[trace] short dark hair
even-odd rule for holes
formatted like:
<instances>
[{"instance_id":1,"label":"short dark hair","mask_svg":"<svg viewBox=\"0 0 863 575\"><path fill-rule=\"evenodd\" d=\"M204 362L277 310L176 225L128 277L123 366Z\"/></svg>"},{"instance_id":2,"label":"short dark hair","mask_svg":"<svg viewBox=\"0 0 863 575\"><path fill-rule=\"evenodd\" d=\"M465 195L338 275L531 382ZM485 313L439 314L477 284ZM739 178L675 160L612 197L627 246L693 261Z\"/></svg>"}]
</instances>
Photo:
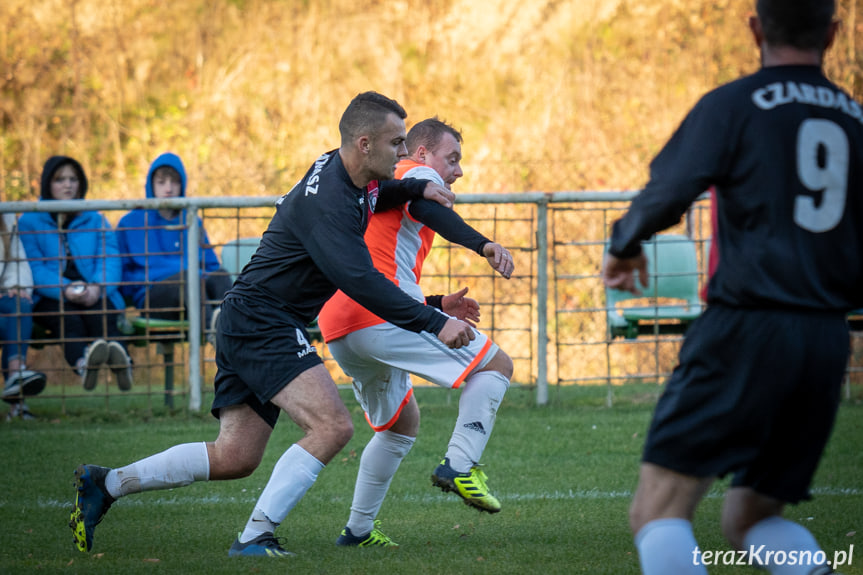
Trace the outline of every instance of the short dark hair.
<instances>
[{"instance_id":1,"label":"short dark hair","mask_svg":"<svg viewBox=\"0 0 863 575\"><path fill-rule=\"evenodd\" d=\"M449 133L460 143L463 141L461 133L448 123L440 120L436 116L421 121L414 125L407 134L406 144L409 155L414 153L421 145L433 152L439 144L444 134Z\"/></svg>"},{"instance_id":2,"label":"short dark hair","mask_svg":"<svg viewBox=\"0 0 863 575\"><path fill-rule=\"evenodd\" d=\"M756 10L760 21L766 42L772 46L787 46L805 50L814 50L823 51L827 46L829 30L836 10L835 0L757 0Z\"/></svg>"},{"instance_id":3,"label":"short dark hair","mask_svg":"<svg viewBox=\"0 0 863 575\"><path fill-rule=\"evenodd\" d=\"M173 167L168 165L160 166L153 171L152 178L154 180L158 177L169 178L175 180L182 183L182 178L179 172Z\"/></svg>"},{"instance_id":4,"label":"short dark hair","mask_svg":"<svg viewBox=\"0 0 863 575\"><path fill-rule=\"evenodd\" d=\"M386 121L386 117L390 114L395 114L403 120L407 117L407 113L401 105L396 101L376 92L369 91L357 95L350 103L344 112L339 123L339 129L343 144L344 143L364 134L372 135Z\"/></svg>"}]
</instances>

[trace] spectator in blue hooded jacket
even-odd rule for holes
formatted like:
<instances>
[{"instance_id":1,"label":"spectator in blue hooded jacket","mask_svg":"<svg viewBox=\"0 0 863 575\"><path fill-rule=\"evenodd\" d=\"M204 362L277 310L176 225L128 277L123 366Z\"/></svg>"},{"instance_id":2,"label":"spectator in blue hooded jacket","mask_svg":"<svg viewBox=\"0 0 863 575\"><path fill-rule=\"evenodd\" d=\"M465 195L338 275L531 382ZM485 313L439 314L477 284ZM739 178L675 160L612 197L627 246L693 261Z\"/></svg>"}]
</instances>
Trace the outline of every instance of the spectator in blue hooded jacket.
<instances>
[{"instance_id":1,"label":"spectator in blue hooded jacket","mask_svg":"<svg viewBox=\"0 0 863 575\"><path fill-rule=\"evenodd\" d=\"M125 319L125 304L119 290L121 263L115 235L109 222L97 211L61 212L28 212L21 215L18 226L33 276L34 321L62 340L66 361L81 375L84 388L89 391L97 385L99 368L106 363L110 367L121 390L129 390L132 385L131 362L118 324ZM41 178L41 201L66 200L83 200L87 194L88 182L81 164L73 158L54 155L45 162Z\"/></svg>"},{"instance_id":2,"label":"spectator in blue hooded jacket","mask_svg":"<svg viewBox=\"0 0 863 575\"><path fill-rule=\"evenodd\" d=\"M136 308L144 310L152 317L167 319L181 319L186 309L186 286L188 271L186 211L171 209L148 210L136 209L123 216L118 225L117 232L120 251L123 255L123 294L132 301ZM219 259L211 247L201 247L199 254L201 268L197 275L202 281L202 298L206 304L203 311L204 325L211 337L215 331L215 311L232 284L230 276L220 265ZM186 197L187 177L181 158L172 153L164 153L155 159L149 169L145 186L147 198L166 198ZM203 246L209 246L209 239L199 218Z\"/></svg>"}]
</instances>

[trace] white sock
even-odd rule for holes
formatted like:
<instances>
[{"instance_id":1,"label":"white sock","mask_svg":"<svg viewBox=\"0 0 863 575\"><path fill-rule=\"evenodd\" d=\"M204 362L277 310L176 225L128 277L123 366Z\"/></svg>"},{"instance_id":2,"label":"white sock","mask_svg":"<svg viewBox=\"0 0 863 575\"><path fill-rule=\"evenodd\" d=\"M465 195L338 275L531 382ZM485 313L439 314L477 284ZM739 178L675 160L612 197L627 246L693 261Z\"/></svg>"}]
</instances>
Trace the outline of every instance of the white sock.
<instances>
[{"instance_id":1,"label":"white sock","mask_svg":"<svg viewBox=\"0 0 863 575\"><path fill-rule=\"evenodd\" d=\"M393 477L403 459L413 446L416 438L398 434L390 431L382 431L375 434L364 449L360 461L350 515L347 526L356 537L372 532L374 521L381 507Z\"/></svg>"},{"instance_id":2,"label":"white sock","mask_svg":"<svg viewBox=\"0 0 863 575\"><path fill-rule=\"evenodd\" d=\"M744 537L744 549L750 552L755 565L761 564L772 575L807 575L818 565L824 564L824 560L819 563L810 558L821 558L821 549L814 537L804 526L774 515L759 522L749 529ZM794 552L794 557L798 558L793 565L787 559L791 557L790 552ZM766 559L770 551L770 560ZM779 556L772 555L780 551Z\"/></svg>"},{"instance_id":3,"label":"white sock","mask_svg":"<svg viewBox=\"0 0 863 575\"><path fill-rule=\"evenodd\" d=\"M638 550L643 575L666 575L670 574L681 575L707 575L707 569L698 559L696 551L698 549L690 521L680 518L668 518L650 521L639 530L635 537L635 544Z\"/></svg>"},{"instance_id":4,"label":"white sock","mask_svg":"<svg viewBox=\"0 0 863 575\"><path fill-rule=\"evenodd\" d=\"M164 451L123 467L112 470L106 475L106 489L112 497L117 498L134 493L185 486L197 481L207 481L209 477L209 460L205 442L176 445Z\"/></svg>"},{"instance_id":5,"label":"white sock","mask_svg":"<svg viewBox=\"0 0 863 575\"><path fill-rule=\"evenodd\" d=\"M299 445L294 443L278 460L267 484L257 502L255 508L246 525L239 539L241 543L245 543L265 533L273 533L275 529L285 518L290 511L314 483L320 471L324 468L323 464Z\"/></svg>"},{"instance_id":6,"label":"white sock","mask_svg":"<svg viewBox=\"0 0 863 575\"><path fill-rule=\"evenodd\" d=\"M459 402L459 412L455 427L449 443L446 455L449 459L450 465L457 472L467 472L479 462L491 434L498 408L509 385L509 380L498 371L481 371L466 378Z\"/></svg>"}]
</instances>

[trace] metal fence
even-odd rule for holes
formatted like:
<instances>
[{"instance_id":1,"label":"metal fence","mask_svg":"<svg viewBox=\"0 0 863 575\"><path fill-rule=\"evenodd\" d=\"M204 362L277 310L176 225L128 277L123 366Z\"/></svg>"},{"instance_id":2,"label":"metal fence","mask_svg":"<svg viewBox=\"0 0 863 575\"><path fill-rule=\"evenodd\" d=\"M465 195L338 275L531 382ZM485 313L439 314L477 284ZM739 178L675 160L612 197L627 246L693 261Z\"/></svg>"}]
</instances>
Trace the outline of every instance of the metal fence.
<instances>
[{"instance_id":1,"label":"metal fence","mask_svg":"<svg viewBox=\"0 0 863 575\"><path fill-rule=\"evenodd\" d=\"M608 405L612 405L615 386L628 382L661 382L674 367L682 336L650 334L633 339L613 338L608 329L605 291L600 280L601 263L611 223L625 211L636 191L496 194L466 194L458 197L456 209L476 229L507 247L513 254L517 268L511 280L502 279L476 254L438 238L426 262L421 283L426 294L449 294L467 285L470 296L480 301L482 316L479 326L514 359L514 385L535 387L537 405L545 405L556 387L568 385L605 385ZM185 397L188 408L196 411L207 406L215 369L212 349L206 345L199 314L200 282L188 282L185 287L188 306L188 329L183 333L166 335L155 332L129 337L142 347L134 349L136 384L132 392L173 403L174 397ZM274 211L275 197L183 198L168 200L70 201L0 203L0 212L50 211L54 212L101 211L114 226L122 215L133 208L188 210L188 243L183 252L193 270L199 266L197 248L202 236L195 216L200 216L212 246L218 251L234 239L261 237ZM699 286L704 284L710 228L708 202L704 197L694 204L684 220L669 232L687 235L697 244ZM55 364L44 397L72 401L83 395L77 381L47 347L29 362L43 371L43 366ZM320 351L337 384L349 383L324 347ZM110 402L122 395L108 385L96 388ZM849 385L860 376L853 357L848 379ZM183 374L173 381L173 367Z\"/></svg>"}]
</instances>

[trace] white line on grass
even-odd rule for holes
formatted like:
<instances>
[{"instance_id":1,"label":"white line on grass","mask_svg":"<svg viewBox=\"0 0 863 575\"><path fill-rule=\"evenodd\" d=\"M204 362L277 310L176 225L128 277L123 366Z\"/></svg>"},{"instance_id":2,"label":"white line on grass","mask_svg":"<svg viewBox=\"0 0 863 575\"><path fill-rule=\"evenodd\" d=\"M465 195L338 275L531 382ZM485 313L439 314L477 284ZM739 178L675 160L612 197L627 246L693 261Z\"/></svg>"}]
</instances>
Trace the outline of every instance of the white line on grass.
<instances>
[{"instance_id":1,"label":"white line on grass","mask_svg":"<svg viewBox=\"0 0 863 575\"><path fill-rule=\"evenodd\" d=\"M151 505L215 505L233 503L253 504L257 499L257 495L250 493L237 496L212 495L147 497L143 500L135 497L124 498L121 504L125 506ZM616 491L591 490L557 490L549 492L531 493L497 493L498 498L503 501L570 500L601 499L630 499L633 492L626 490ZM387 498L406 503L430 503L450 500L454 496L441 493L430 493L422 495L409 494ZM852 496L863 495L863 488L816 487L811 490L814 496ZM42 508L64 508L71 507L75 492L70 490L69 500L46 499L40 498L35 504ZM0 501L0 507L18 507L22 505L21 501ZM720 490L713 490L708 494L708 498L722 497L724 492ZM335 497L332 501L347 501L345 497Z\"/></svg>"}]
</instances>

